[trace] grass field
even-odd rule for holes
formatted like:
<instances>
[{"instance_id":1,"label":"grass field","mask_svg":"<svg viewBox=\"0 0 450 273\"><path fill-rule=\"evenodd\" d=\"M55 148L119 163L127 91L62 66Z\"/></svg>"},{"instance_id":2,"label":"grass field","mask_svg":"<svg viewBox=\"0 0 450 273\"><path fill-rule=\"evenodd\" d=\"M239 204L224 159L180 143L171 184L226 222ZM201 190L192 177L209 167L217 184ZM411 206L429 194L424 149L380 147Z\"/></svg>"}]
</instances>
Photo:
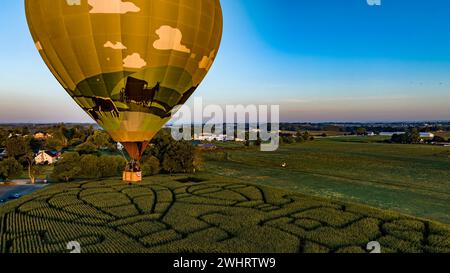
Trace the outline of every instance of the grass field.
<instances>
[{"instance_id":1,"label":"grass field","mask_svg":"<svg viewBox=\"0 0 450 273\"><path fill-rule=\"evenodd\" d=\"M0 207L0 253L30 253L67 252L66 246L69 241L79 241L83 252L105 253L178 252L184 253L219 252L247 252L254 253L277 252L366 252L367 243L375 240L381 242L382 252L450 252L450 226L358 205L318 198L252 184L243 183L235 179L209 175L206 181L179 176L159 176L145 179L143 184L129 187L118 180L57 184Z\"/></svg>"},{"instance_id":2,"label":"grass field","mask_svg":"<svg viewBox=\"0 0 450 273\"><path fill-rule=\"evenodd\" d=\"M269 153L260 152L257 148L243 149L220 149L214 153L206 154L207 160L205 170L212 174L235 179L244 182L250 182L298 192L306 194L352 201L382 208L396 210L400 212L443 222L450 223L450 148L430 145L398 145L379 143L384 138L376 137L338 137L321 139L311 142L282 146L277 152ZM285 168L280 167L284 163L289 165Z\"/></svg>"}]
</instances>

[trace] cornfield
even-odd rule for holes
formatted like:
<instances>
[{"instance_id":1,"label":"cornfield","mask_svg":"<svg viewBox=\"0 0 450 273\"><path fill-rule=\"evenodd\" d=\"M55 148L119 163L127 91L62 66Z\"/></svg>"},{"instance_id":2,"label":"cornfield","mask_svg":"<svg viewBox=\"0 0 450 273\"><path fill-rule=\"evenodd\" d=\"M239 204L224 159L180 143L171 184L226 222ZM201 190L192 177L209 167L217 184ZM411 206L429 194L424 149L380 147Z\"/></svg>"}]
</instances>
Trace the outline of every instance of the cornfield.
<instances>
[{"instance_id":1,"label":"cornfield","mask_svg":"<svg viewBox=\"0 0 450 273\"><path fill-rule=\"evenodd\" d=\"M240 183L220 182L183 183L176 181L177 177L162 176L145 180L141 185L128 186L117 180L62 184L55 185L0 207L0 253L56 253L67 252L67 242L76 241L81 244L82 252L93 253L240 252L260 253L265 252L297 253L310 252L356 252L367 253L367 242L377 241L382 245L382 252L411 252L415 253L438 252L450 252L450 228L446 225L358 205L305 196L271 188Z\"/></svg>"}]
</instances>

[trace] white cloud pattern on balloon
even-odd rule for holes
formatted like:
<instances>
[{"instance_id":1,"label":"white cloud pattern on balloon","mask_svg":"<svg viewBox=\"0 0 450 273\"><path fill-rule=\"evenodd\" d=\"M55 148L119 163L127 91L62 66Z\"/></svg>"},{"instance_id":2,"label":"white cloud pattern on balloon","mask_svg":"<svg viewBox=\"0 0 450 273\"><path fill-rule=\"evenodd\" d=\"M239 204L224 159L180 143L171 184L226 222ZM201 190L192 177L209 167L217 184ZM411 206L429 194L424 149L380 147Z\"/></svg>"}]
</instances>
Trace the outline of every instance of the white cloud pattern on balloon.
<instances>
[{"instance_id":1,"label":"white cloud pattern on balloon","mask_svg":"<svg viewBox=\"0 0 450 273\"><path fill-rule=\"evenodd\" d=\"M182 36L183 38L182 32L178 29L167 25L163 25L155 32L159 37L159 39L155 41L153 45L155 49L162 50L172 50L181 52L185 53L189 53L192 51L188 47L182 44Z\"/></svg>"}]
</instances>

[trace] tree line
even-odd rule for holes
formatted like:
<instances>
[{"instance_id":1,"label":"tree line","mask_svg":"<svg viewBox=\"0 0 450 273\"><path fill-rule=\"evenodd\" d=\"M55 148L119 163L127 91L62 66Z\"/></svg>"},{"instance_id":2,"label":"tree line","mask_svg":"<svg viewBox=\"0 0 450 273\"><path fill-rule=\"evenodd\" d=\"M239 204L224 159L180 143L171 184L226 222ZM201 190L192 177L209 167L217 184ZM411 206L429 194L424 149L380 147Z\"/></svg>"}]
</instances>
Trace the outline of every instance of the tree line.
<instances>
[{"instance_id":1,"label":"tree line","mask_svg":"<svg viewBox=\"0 0 450 273\"><path fill-rule=\"evenodd\" d=\"M34 184L38 175L42 174L42 166L36 165L34 159L37 152L43 150L62 151L62 157L54 166L50 179L57 181L70 181L76 179L96 179L121 175L129 158L125 151L117 150L117 145L106 132L99 130L94 130L91 126L87 127L77 126L69 128L62 124L48 128L46 132L52 136L46 139L36 139L28 132L16 131L12 132L0 129L0 140L1 146L6 147L8 157L0 162L0 180L6 180L19 177L26 171L30 181ZM163 130L154 138L144 154L142 161L143 174L148 176L163 173L171 174L178 173L191 173L201 168L201 156L190 142L173 140L169 132Z\"/></svg>"}]
</instances>

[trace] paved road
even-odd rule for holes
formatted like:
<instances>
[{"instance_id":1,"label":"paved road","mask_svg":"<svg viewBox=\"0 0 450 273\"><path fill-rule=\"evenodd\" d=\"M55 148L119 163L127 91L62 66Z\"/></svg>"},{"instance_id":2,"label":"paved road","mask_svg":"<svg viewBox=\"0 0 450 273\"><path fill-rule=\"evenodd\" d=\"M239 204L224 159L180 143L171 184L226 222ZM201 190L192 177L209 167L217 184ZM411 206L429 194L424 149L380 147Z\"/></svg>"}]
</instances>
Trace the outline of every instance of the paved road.
<instances>
[{"instance_id":1,"label":"paved road","mask_svg":"<svg viewBox=\"0 0 450 273\"><path fill-rule=\"evenodd\" d=\"M47 185L5 185L0 185L0 200L9 201L8 198L13 195L18 194L21 196L23 196L45 187ZM2 204L1 202L0 205Z\"/></svg>"}]
</instances>

